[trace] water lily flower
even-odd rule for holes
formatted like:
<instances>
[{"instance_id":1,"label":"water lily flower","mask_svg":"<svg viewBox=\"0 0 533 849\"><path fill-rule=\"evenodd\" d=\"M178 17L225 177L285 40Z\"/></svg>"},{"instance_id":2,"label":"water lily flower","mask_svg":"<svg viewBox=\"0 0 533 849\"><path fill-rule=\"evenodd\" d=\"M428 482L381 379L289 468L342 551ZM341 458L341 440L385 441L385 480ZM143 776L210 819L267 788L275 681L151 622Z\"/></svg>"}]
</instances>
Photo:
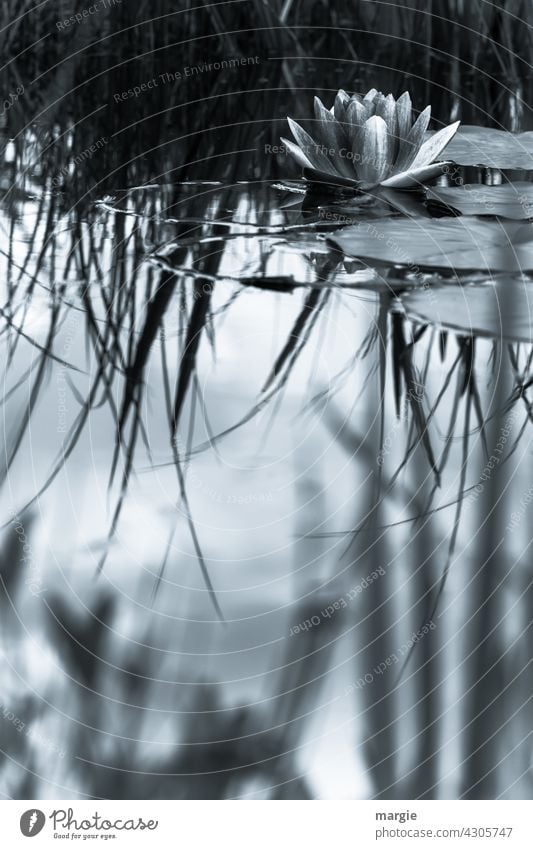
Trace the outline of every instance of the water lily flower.
<instances>
[{"instance_id":1,"label":"water lily flower","mask_svg":"<svg viewBox=\"0 0 533 849\"><path fill-rule=\"evenodd\" d=\"M296 143L282 138L285 148L310 175L327 182L367 189L378 185L398 189L413 187L440 174L450 162L436 161L456 132L461 122L457 121L426 138L432 108L428 105L412 124L412 105L409 93L405 92L396 100L392 94L385 95L373 88L363 97L357 95L349 96L343 89L337 93L333 107L329 110L315 96L315 139L289 117L288 122Z\"/></svg>"}]
</instances>

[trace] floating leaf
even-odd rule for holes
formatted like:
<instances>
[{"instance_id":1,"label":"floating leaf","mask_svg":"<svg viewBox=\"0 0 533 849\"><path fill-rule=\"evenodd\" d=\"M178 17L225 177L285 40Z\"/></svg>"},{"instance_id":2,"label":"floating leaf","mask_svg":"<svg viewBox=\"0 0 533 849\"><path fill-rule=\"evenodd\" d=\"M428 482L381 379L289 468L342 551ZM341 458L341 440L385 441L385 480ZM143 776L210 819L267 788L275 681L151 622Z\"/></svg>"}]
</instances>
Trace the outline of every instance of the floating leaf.
<instances>
[{"instance_id":1,"label":"floating leaf","mask_svg":"<svg viewBox=\"0 0 533 849\"><path fill-rule=\"evenodd\" d=\"M500 169L518 169L533 170L533 131L518 133L512 133L507 131L470 125L461 125L460 129L446 147L445 155L447 159L463 166L483 166Z\"/></svg>"},{"instance_id":2,"label":"floating leaf","mask_svg":"<svg viewBox=\"0 0 533 849\"><path fill-rule=\"evenodd\" d=\"M419 268L438 268L451 270L510 271L520 271L533 270L533 226L515 221L489 221L476 218L430 219L400 219L364 220L331 236L330 241L346 255L356 258L409 267L415 271Z\"/></svg>"},{"instance_id":3,"label":"floating leaf","mask_svg":"<svg viewBox=\"0 0 533 849\"><path fill-rule=\"evenodd\" d=\"M518 220L533 217L533 184L526 182L517 182L494 186L490 186L479 184L468 184L452 187L437 187L428 189L426 196L429 202L438 203L466 215L485 215L505 217Z\"/></svg>"},{"instance_id":4,"label":"floating leaf","mask_svg":"<svg viewBox=\"0 0 533 849\"><path fill-rule=\"evenodd\" d=\"M463 334L518 341L531 342L533 338L533 287L531 283L518 280L506 280L495 285L449 286L432 289L431 293L420 289L402 295L402 302L408 316L422 322L453 330Z\"/></svg>"}]
</instances>

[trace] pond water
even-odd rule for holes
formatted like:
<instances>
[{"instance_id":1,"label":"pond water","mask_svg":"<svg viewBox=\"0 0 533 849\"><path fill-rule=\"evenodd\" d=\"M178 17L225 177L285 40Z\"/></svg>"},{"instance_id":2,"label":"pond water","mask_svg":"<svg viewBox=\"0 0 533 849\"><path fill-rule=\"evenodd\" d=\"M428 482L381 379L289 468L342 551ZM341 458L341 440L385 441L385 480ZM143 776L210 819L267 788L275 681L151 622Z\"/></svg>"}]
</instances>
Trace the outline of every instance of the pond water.
<instances>
[{"instance_id":1,"label":"pond water","mask_svg":"<svg viewBox=\"0 0 533 849\"><path fill-rule=\"evenodd\" d=\"M37 126L5 145L5 170L16 182L6 184L1 213L4 347L2 493L5 545L22 568L4 570L3 656L8 684L2 707L22 723L3 769L3 795L46 797L260 797L383 798L530 795L530 733L531 587L530 528L532 295L529 208L506 196L501 202L524 214L468 218L477 208L458 218L457 197L416 193L366 197L312 187L294 176L240 181L238 173L222 180L174 180L148 172L134 184L96 177L81 191L86 164L43 165L43 142ZM495 189L502 180L501 161L478 168L466 157L463 178ZM528 164L510 161L505 178Z\"/></svg>"}]
</instances>

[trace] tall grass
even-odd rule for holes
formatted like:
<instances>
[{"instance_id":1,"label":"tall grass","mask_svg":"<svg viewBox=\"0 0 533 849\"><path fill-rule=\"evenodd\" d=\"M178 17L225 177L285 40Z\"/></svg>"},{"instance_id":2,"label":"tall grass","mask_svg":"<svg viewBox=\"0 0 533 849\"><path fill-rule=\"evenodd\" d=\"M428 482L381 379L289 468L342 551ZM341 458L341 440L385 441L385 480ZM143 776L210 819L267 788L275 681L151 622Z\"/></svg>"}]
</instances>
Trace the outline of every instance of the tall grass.
<instances>
[{"instance_id":1,"label":"tall grass","mask_svg":"<svg viewBox=\"0 0 533 849\"><path fill-rule=\"evenodd\" d=\"M431 102L436 120L445 122L452 112L463 121L528 128L531 122L531 81L527 66L532 52L533 13L529 3L511 0L498 5L480 0L472 4L454 0L395 2L380 0L361 0L348 9L328 11L322 2L297 3L236 0L204 5L188 1L177 9L171 0L159 0L150 4L117 4L63 31L56 26L71 11L64 2L48 2L35 11L31 5L4 4L1 13L6 49L0 71L0 85L6 95L22 83L26 92L4 116L11 136L36 120L43 133L50 133L54 146L61 146L62 132L71 128L71 158L102 135L113 138L104 155L106 180L124 181L138 170L138 158L165 164L171 148L180 154L169 158L181 162L175 176L204 176L215 168L223 177L230 151L241 150L240 175L244 179L275 167L274 158L264 156L264 143L277 142L295 89L300 91L296 111L308 115L313 92L320 92L330 101L336 88L358 89L371 84L377 73L381 86L397 93L408 86L418 102ZM116 102L116 95L164 74L240 56L258 56L259 63L223 73L196 72L177 83L162 84L142 96Z\"/></svg>"}]
</instances>

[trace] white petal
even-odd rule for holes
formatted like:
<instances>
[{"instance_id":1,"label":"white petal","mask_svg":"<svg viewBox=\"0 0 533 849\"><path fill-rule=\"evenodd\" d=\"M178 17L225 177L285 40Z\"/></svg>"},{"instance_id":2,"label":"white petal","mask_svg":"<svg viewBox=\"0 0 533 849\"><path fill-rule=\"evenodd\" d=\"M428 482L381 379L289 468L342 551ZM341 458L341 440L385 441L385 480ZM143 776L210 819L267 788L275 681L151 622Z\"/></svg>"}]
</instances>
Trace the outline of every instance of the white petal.
<instances>
[{"instance_id":1,"label":"white petal","mask_svg":"<svg viewBox=\"0 0 533 849\"><path fill-rule=\"evenodd\" d=\"M402 172L410 168L422 145L431 114L431 106L427 106L419 115L410 130L406 138L401 139L398 155L395 162L394 169L397 173Z\"/></svg>"},{"instance_id":2,"label":"white petal","mask_svg":"<svg viewBox=\"0 0 533 849\"><path fill-rule=\"evenodd\" d=\"M374 98L379 93L374 89L372 89L373 94L370 98L367 94L363 99L360 95L355 94L351 98L346 106L347 110L351 104L359 104L362 109L362 113L365 120L375 114L376 106Z\"/></svg>"},{"instance_id":3,"label":"white petal","mask_svg":"<svg viewBox=\"0 0 533 849\"><path fill-rule=\"evenodd\" d=\"M373 88L366 93L364 97L364 101L373 101L375 97L378 93L377 89Z\"/></svg>"},{"instance_id":4,"label":"white petal","mask_svg":"<svg viewBox=\"0 0 533 849\"><path fill-rule=\"evenodd\" d=\"M300 148L292 142L288 140L281 136L281 141L285 146L290 154L295 160L299 164L303 167L312 167L311 163L309 160Z\"/></svg>"},{"instance_id":5,"label":"white petal","mask_svg":"<svg viewBox=\"0 0 533 849\"><path fill-rule=\"evenodd\" d=\"M366 109L359 99L352 98L348 104L346 110L346 123L344 127L348 140L349 147L356 153L360 149L362 133L362 129L367 118ZM352 160L352 165L356 164Z\"/></svg>"},{"instance_id":6,"label":"white petal","mask_svg":"<svg viewBox=\"0 0 533 849\"><path fill-rule=\"evenodd\" d=\"M359 150L360 156L359 160L354 163L357 171L357 175L360 180L371 185L378 183L385 178L390 168L390 148L386 124L382 117L372 116L365 123L361 133Z\"/></svg>"},{"instance_id":7,"label":"white petal","mask_svg":"<svg viewBox=\"0 0 533 849\"><path fill-rule=\"evenodd\" d=\"M358 189L360 186L360 182L353 178L348 178L344 177L339 174L330 174L311 167L312 168L306 168L304 174L305 178L311 182L342 187Z\"/></svg>"},{"instance_id":8,"label":"white petal","mask_svg":"<svg viewBox=\"0 0 533 849\"><path fill-rule=\"evenodd\" d=\"M315 96L314 100L315 128L313 131L315 136L320 142L325 144L329 148L336 146L337 142L337 138L335 129L337 123L329 110L326 109L318 97Z\"/></svg>"},{"instance_id":9,"label":"white petal","mask_svg":"<svg viewBox=\"0 0 533 849\"><path fill-rule=\"evenodd\" d=\"M414 169L412 168L395 175L381 182L381 186L399 189L415 187L434 177L443 173L443 168L451 163L448 162L438 162Z\"/></svg>"},{"instance_id":10,"label":"white petal","mask_svg":"<svg viewBox=\"0 0 533 849\"><path fill-rule=\"evenodd\" d=\"M327 173L335 173L335 170L326 154L321 150L321 146L316 143L309 134L294 121L290 118L287 118L292 133L299 147L310 162L312 166Z\"/></svg>"},{"instance_id":11,"label":"white petal","mask_svg":"<svg viewBox=\"0 0 533 849\"><path fill-rule=\"evenodd\" d=\"M346 156L340 154L340 150L345 151L348 143L348 138L344 131L343 127L322 104L318 97L315 97L315 118L317 122L317 128L314 132L315 137L320 140L328 151L327 155L337 171L349 178L354 179L354 171L352 163Z\"/></svg>"},{"instance_id":12,"label":"white petal","mask_svg":"<svg viewBox=\"0 0 533 849\"><path fill-rule=\"evenodd\" d=\"M367 118L367 112L366 108L359 99L354 97L355 98L351 98L346 108L346 118L349 124L358 126L362 126Z\"/></svg>"},{"instance_id":13,"label":"white petal","mask_svg":"<svg viewBox=\"0 0 533 849\"><path fill-rule=\"evenodd\" d=\"M332 111L337 121L341 122L345 122L345 113L346 107L350 99L348 94L344 90L340 89L337 93Z\"/></svg>"},{"instance_id":14,"label":"white petal","mask_svg":"<svg viewBox=\"0 0 533 849\"><path fill-rule=\"evenodd\" d=\"M389 138L389 152L391 163L395 159L398 148L398 126L396 114L396 103L391 93L385 97L378 94L376 97L376 114L384 119L387 126L387 131Z\"/></svg>"},{"instance_id":15,"label":"white petal","mask_svg":"<svg viewBox=\"0 0 533 849\"><path fill-rule=\"evenodd\" d=\"M404 92L398 99L396 102L396 111L398 126L398 134L400 139L406 138L411 127L412 105L410 96L408 92Z\"/></svg>"},{"instance_id":16,"label":"white petal","mask_svg":"<svg viewBox=\"0 0 533 849\"><path fill-rule=\"evenodd\" d=\"M460 120L435 133L433 136L423 143L419 151L409 168L418 168L429 164L435 161L456 133L460 124Z\"/></svg>"}]
</instances>

